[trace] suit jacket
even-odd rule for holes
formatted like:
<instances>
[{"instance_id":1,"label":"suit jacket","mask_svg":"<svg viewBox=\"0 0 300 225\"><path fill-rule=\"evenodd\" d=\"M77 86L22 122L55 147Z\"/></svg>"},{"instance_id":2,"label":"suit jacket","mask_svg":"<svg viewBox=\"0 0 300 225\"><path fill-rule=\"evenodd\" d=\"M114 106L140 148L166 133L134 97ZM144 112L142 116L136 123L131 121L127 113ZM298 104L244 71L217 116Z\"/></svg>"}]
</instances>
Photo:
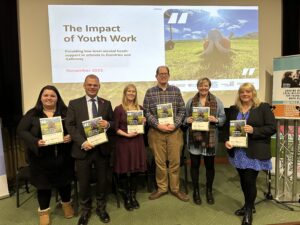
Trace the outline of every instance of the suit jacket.
<instances>
[{"instance_id":1,"label":"suit jacket","mask_svg":"<svg viewBox=\"0 0 300 225\"><path fill-rule=\"evenodd\" d=\"M88 112L86 97L84 95L83 97L70 101L69 103L66 121L66 127L73 140L72 152L72 156L76 159L84 159L88 152L80 148L87 139L81 122L89 119ZM112 139L114 135L114 131L113 112L111 102L101 98L97 97L98 99L98 116L100 116L105 120L109 122L110 126L107 131L108 142L98 145L94 148L99 152L104 155L109 155L111 151L113 142Z\"/></svg>"},{"instance_id":2,"label":"suit jacket","mask_svg":"<svg viewBox=\"0 0 300 225\"><path fill-rule=\"evenodd\" d=\"M261 103L258 107L250 109L250 114L246 124L253 126L253 133L248 135L248 148L245 148L246 154L249 158L262 160L271 159L271 152L270 145L271 137L276 131L276 123L274 115L271 110L269 104L265 103ZM238 108L235 106L230 106L227 117L225 133L225 141L229 141L229 120L236 120L237 116L239 112ZM229 155L233 157L234 152L234 148L228 151Z\"/></svg>"}]
</instances>

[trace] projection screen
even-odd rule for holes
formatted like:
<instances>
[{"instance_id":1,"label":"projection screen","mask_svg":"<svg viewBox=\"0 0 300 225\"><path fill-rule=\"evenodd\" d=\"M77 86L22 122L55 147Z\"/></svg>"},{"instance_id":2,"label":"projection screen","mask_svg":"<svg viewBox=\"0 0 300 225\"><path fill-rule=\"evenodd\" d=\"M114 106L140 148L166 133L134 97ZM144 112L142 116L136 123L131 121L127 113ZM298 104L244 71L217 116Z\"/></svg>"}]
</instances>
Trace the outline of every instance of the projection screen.
<instances>
[{"instance_id":1,"label":"projection screen","mask_svg":"<svg viewBox=\"0 0 300 225\"><path fill-rule=\"evenodd\" d=\"M123 89L127 83L135 83L138 89L139 102L142 103L145 91L155 84L155 68L160 65L168 65L171 73L170 83L181 88L185 101L196 93L196 81L202 77L209 77L212 81L212 92L220 98L226 106L233 104L236 91L240 84L246 81L253 83L259 91L259 97L263 100L268 100L271 95L266 79L266 74L272 74L272 58L280 56L281 44L281 22L280 18L281 10L281 1L243 1L242 5L237 1L184 1L184 5L166 1L160 5L147 1L143 2L123 1L113 2L117 5L105 5L111 3L107 1L60 1L58 5L56 1L19 0L19 17L23 103L24 112L34 105L40 89L47 84L53 84L58 87L66 103L71 99L84 95L82 83L85 76L92 73L98 75L101 81L100 96L111 100L114 106L120 104Z\"/></svg>"}]
</instances>

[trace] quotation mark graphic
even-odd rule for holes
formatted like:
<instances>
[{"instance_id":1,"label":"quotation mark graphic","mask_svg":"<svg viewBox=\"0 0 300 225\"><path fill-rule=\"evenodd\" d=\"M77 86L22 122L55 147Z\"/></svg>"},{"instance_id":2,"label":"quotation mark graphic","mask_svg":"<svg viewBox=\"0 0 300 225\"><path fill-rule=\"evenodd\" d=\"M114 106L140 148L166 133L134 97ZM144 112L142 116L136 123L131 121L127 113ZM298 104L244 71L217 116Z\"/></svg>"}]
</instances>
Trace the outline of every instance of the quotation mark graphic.
<instances>
[{"instance_id":1,"label":"quotation mark graphic","mask_svg":"<svg viewBox=\"0 0 300 225\"><path fill-rule=\"evenodd\" d=\"M179 16L179 13L172 13L168 22L168 24L185 24L187 20L188 14L189 13L183 13ZM179 19L177 18L179 17Z\"/></svg>"},{"instance_id":2,"label":"quotation mark graphic","mask_svg":"<svg viewBox=\"0 0 300 225\"><path fill-rule=\"evenodd\" d=\"M254 74L255 70L255 68L243 68L242 75L243 76L248 76L246 75L252 76Z\"/></svg>"}]
</instances>

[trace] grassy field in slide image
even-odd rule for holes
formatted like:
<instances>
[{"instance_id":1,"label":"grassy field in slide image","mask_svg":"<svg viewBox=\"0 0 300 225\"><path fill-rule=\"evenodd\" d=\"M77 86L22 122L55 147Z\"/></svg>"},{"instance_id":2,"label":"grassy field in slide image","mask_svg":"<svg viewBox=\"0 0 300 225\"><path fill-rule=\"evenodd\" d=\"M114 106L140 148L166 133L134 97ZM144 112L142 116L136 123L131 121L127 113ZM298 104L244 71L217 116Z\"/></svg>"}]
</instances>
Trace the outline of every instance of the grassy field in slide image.
<instances>
[{"instance_id":1,"label":"grassy field in slide image","mask_svg":"<svg viewBox=\"0 0 300 225\"><path fill-rule=\"evenodd\" d=\"M243 68L257 68L251 78L258 78L259 74L258 68L259 64L258 51L258 39L231 39L231 53L224 55L214 53L207 56L201 56L203 49L203 41L174 41L175 45L173 50L166 50L166 65L168 65L170 69L172 80L197 80L202 77L208 77L212 79L228 79L247 78L241 75Z\"/></svg>"}]
</instances>

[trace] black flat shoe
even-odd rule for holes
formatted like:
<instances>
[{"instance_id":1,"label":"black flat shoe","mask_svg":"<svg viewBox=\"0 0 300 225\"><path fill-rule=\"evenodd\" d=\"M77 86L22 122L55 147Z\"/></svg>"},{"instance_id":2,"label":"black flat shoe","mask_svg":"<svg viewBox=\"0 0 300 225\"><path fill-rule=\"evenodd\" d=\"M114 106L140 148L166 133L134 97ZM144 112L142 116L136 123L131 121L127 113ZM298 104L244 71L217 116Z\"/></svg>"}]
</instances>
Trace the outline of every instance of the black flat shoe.
<instances>
[{"instance_id":1,"label":"black flat shoe","mask_svg":"<svg viewBox=\"0 0 300 225\"><path fill-rule=\"evenodd\" d=\"M200 196L199 191L198 189L195 189L193 193L193 202L197 205L201 205L202 201Z\"/></svg>"},{"instance_id":2,"label":"black flat shoe","mask_svg":"<svg viewBox=\"0 0 300 225\"><path fill-rule=\"evenodd\" d=\"M96 213L101 221L104 223L106 223L110 222L110 218L108 212L107 214L106 210L101 209L103 210L97 208L96 211Z\"/></svg>"},{"instance_id":3,"label":"black flat shoe","mask_svg":"<svg viewBox=\"0 0 300 225\"><path fill-rule=\"evenodd\" d=\"M131 200L131 204L134 210L135 209L139 209L140 208L140 204L139 203L135 197L132 197Z\"/></svg>"},{"instance_id":4,"label":"black flat shoe","mask_svg":"<svg viewBox=\"0 0 300 225\"><path fill-rule=\"evenodd\" d=\"M77 225L87 225L88 223L89 218L90 216L90 212L83 212L80 217L78 221Z\"/></svg>"},{"instance_id":5,"label":"black flat shoe","mask_svg":"<svg viewBox=\"0 0 300 225\"><path fill-rule=\"evenodd\" d=\"M124 208L128 211L133 211L133 207L131 203L131 201L127 200L128 201L124 201Z\"/></svg>"},{"instance_id":6,"label":"black flat shoe","mask_svg":"<svg viewBox=\"0 0 300 225\"><path fill-rule=\"evenodd\" d=\"M210 190L206 191L206 193L207 203L211 205L215 203L213 195L211 190Z\"/></svg>"},{"instance_id":7,"label":"black flat shoe","mask_svg":"<svg viewBox=\"0 0 300 225\"><path fill-rule=\"evenodd\" d=\"M236 216L244 216L245 214L245 207L244 206L241 208L236 210L234 213ZM253 214L257 212L256 211L255 206L252 210L252 212Z\"/></svg>"},{"instance_id":8,"label":"black flat shoe","mask_svg":"<svg viewBox=\"0 0 300 225\"><path fill-rule=\"evenodd\" d=\"M248 210L245 210L245 214L243 218L242 225L252 225L252 219L253 219L252 215L252 211L250 210L246 211Z\"/></svg>"}]
</instances>

